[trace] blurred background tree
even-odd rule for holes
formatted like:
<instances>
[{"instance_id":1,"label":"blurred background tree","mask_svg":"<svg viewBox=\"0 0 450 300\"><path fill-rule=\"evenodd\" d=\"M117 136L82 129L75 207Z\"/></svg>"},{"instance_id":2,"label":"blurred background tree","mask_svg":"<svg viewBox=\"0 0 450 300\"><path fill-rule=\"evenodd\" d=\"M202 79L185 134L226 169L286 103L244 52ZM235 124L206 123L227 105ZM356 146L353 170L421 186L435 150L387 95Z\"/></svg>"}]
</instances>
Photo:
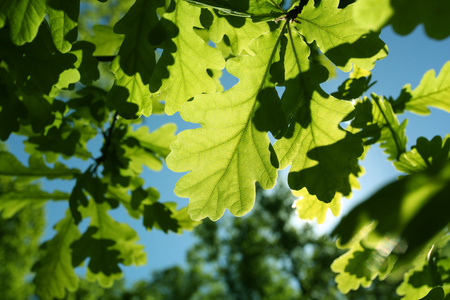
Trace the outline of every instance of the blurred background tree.
<instances>
[{"instance_id":1,"label":"blurred background tree","mask_svg":"<svg viewBox=\"0 0 450 300\"><path fill-rule=\"evenodd\" d=\"M0 220L0 299L5 300L16 300L29 299L34 292L34 288L32 283L31 268L37 258L39 241L45 226L44 212L43 208L27 206L9 218L1 217ZM14 180L10 177L0 176L0 198L3 198L13 191L23 191L28 188L28 185Z\"/></svg>"}]
</instances>

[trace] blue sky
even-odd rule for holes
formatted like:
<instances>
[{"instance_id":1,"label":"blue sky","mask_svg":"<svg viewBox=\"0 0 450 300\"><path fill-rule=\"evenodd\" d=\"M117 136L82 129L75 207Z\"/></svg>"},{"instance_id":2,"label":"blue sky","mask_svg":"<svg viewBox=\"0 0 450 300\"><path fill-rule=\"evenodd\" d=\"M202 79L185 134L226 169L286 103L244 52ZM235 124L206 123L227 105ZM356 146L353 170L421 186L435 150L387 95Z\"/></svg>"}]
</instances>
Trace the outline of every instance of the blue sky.
<instances>
[{"instance_id":1,"label":"blue sky","mask_svg":"<svg viewBox=\"0 0 450 300\"><path fill-rule=\"evenodd\" d=\"M369 90L380 95L397 97L405 84L410 83L414 89L426 71L434 68L437 74L442 67L450 58L450 39L442 41L432 40L425 35L422 27L418 27L413 33L407 36L400 36L396 34L389 27L383 30L381 37L389 47L389 54L387 58L376 63L373 73L373 78L378 83ZM148 278L152 271L184 262L186 251L194 242L193 234L189 233L178 235L172 233L166 234L158 230L150 231L145 230L140 221L128 217L122 208L111 212L111 215L121 222L127 222L137 231L148 257L148 264L143 267L123 267L124 276L128 282ZM363 163L366 173L360 180L361 190L355 192L352 200L344 200L344 213L353 205L367 197L381 186L395 179L398 175L394 168L381 151L373 147ZM407 130L409 148L419 136L424 136L430 139L436 135L444 136L449 133L450 125L450 119L447 113L432 108L431 116L425 117L407 113L401 116L409 119ZM180 207L187 205L188 200L179 198L172 192L177 181L183 174L173 172L165 168L159 173L147 171L143 175L146 180L146 185L155 187L161 192L161 201L165 202L169 201L179 203ZM44 236L44 240L51 238L53 234L52 226L62 217L68 206L66 202L50 203L47 207L48 225ZM179 131L198 126L194 124L186 124L177 114L171 117L163 116L152 116L144 121L151 131L168 122L172 122L177 124ZM348 74L339 73L337 78L323 84L323 89L329 93L336 91L338 85L347 78ZM51 190L56 188L69 190L73 184L60 181L49 181L44 183L45 188ZM319 232L327 232L336 222L337 218L328 215L326 223L317 228ZM15 138L8 142L10 148L14 153L18 149L23 149L20 138ZM226 89L237 81L228 77L222 82ZM99 150L101 145L92 145ZM85 271L80 271L81 276Z\"/></svg>"}]
</instances>

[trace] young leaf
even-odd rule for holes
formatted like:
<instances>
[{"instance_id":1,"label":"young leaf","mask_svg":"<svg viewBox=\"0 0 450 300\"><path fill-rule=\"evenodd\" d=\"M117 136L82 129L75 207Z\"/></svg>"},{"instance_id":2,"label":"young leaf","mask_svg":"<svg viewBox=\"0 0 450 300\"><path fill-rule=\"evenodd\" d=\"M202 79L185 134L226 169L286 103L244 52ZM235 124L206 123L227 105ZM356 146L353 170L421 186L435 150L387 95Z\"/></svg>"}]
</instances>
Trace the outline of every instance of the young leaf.
<instances>
[{"instance_id":1,"label":"young leaf","mask_svg":"<svg viewBox=\"0 0 450 300\"><path fill-rule=\"evenodd\" d=\"M224 60L220 51L207 45L194 31L194 24L197 24L200 14L200 8L195 7L181 0L173 1L173 2L160 21L159 28L150 33L150 42L156 46L162 44L164 51L159 60L150 85L150 90L155 93L162 93L162 99L166 100L165 111L169 116L178 111L190 98L203 93L215 92L217 89L217 84L214 78L209 77L208 70L220 70L224 68Z\"/></svg>"},{"instance_id":2,"label":"young leaf","mask_svg":"<svg viewBox=\"0 0 450 300\"><path fill-rule=\"evenodd\" d=\"M77 227L74 223L70 212L68 210L65 216L55 227L57 233L51 240L44 243L41 247L43 250L43 255L33 267L33 270L36 274L34 281L36 285L36 294L43 300L49 300L57 298L64 298L67 289L72 292L78 290L78 276L76 275L72 266L72 262L70 245L80 237L80 234Z\"/></svg>"},{"instance_id":3,"label":"young leaf","mask_svg":"<svg viewBox=\"0 0 450 300\"><path fill-rule=\"evenodd\" d=\"M365 144L368 145L379 142L385 153L389 155L388 159L391 160L399 159L401 154L405 152L407 139L405 132L405 128L407 124L406 118L400 125L396 115L389 101L387 101L383 98L373 93L371 94L373 101L366 97L356 103L356 114L355 119L351 122L351 126L353 129L349 127L348 129L353 132L357 131L359 136L365 139ZM353 130L357 128L361 130Z\"/></svg>"},{"instance_id":4,"label":"young leaf","mask_svg":"<svg viewBox=\"0 0 450 300\"><path fill-rule=\"evenodd\" d=\"M240 216L248 212L253 206L255 194L254 182L258 180L263 188L271 188L275 184L277 159L266 133L257 129L254 120L256 111L265 107L264 97L267 97L266 90L272 96L276 94L269 72L273 62L279 59L277 55L282 34L279 30L267 33L252 41L249 47L256 56L241 56L227 61L227 71L240 78L239 83L226 92L196 96L193 101L186 104L181 112L181 116L187 121L201 123L202 128L181 132L176 142L171 145L172 152L167 158L167 164L172 170L180 172L193 171L180 179L175 188L176 195L190 198L188 212L195 221L207 217L217 221L227 208L235 215ZM271 126L271 119L263 119L260 126Z\"/></svg>"},{"instance_id":5,"label":"young leaf","mask_svg":"<svg viewBox=\"0 0 450 300\"><path fill-rule=\"evenodd\" d=\"M401 155L399 160L394 162L394 166L400 171L410 174L414 174L427 169L427 168L438 169L450 156L450 135L447 135L443 141L440 136L436 136L430 141L423 137L418 138L415 146L412 147L411 151L406 152Z\"/></svg>"},{"instance_id":6,"label":"young leaf","mask_svg":"<svg viewBox=\"0 0 450 300\"><path fill-rule=\"evenodd\" d=\"M353 19L353 11L354 5L349 5L343 9L338 9L339 0L324 0L316 7L314 7L314 2L310 0L296 20L302 23L295 25L300 33L303 35L308 43L315 41L320 49L336 66L345 71L350 71L353 63L364 69L369 70L373 68L375 61L385 58L388 53L387 47L378 37L378 33L372 32L358 25Z\"/></svg>"},{"instance_id":7,"label":"young leaf","mask_svg":"<svg viewBox=\"0 0 450 300\"><path fill-rule=\"evenodd\" d=\"M78 20L80 8L80 0L50 0L47 4L47 9L53 40L56 47L60 52L65 53L71 49L73 43L76 41L78 33Z\"/></svg>"},{"instance_id":8,"label":"young leaf","mask_svg":"<svg viewBox=\"0 0 450 300\"><path fill-rule=\"evenodd\" d=\"M425 73L419 85L412 91L409 84L404 86L401 94L398 99L393 102L392 104L396 112L401 112L405 109L419 114L426 115L430 113L428 106L436 107L445 111L450 112L450 62L447 62L442 68L438 76L435 79L435 70L430 70Z\"/></svg>"}]
</instances>

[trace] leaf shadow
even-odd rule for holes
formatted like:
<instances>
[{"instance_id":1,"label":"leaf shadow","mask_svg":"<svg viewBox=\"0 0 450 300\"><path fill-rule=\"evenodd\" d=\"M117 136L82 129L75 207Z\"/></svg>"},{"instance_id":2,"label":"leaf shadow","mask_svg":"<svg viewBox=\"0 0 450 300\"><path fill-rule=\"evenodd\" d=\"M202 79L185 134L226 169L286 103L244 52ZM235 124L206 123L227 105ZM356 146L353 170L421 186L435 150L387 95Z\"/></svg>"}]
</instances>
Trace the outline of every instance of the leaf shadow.
<instances>
[{"instance_id":1,"label":"leaf shadow","mask_svg":"<svg viewBox=\"0 0 450 300\"><path fill-rule=\"evenodd\" d=\"M177 51L177 45L171 40L179 36L179 28L171 21L164 18L161 18L156 26L149 31L148 40L151 45L156 48L163 49L163 51L157 63L154 71L149 81L149 86L152 93L157 92L161 88L163 80L170 77L169 67L175 63L174 57ZM176 2L172 0L166 12L169 13L174 11L176 7Z\"/></svg>"},{"instance_id":2,"label":"leaf shadow","mask_svg":"<svg viewBox=\"0 0 450 300\"><path fill-rule=\"evenodd\" d=\"M359 39L352 43L344 43L332 48L325 52L325 56L326 56L338 67L345 67L348 63L350 59L361 58L369 58L373 57L378 53L383 50L387 53L387 48L384 42L378 37L379 33L377 32L371 32L364 35L359 38Z\"/></svg>"},{"instance_id":3,"label":"leaf shadow","mask_svg":"<svg viewBox=\"0 0 450 300\"><path fill-rule=\"evenodd\" d=\"M297 172L290 172L288 179L289 186L295 190L299 190L306 186L310 195L316 195L318 199L326 203L331 202L335 196L336 190L345 194L349 194L349 182L348 175L353 172L349 160L353 157L357 157L361 155L363 151L361 140L353 134L347 132L344 138L331 145L316 147L307 152L307 157L318 162L315 166L303 169ZM327 174L327 176L322 176L322 174Z\"/></svg>"}]
</instances>

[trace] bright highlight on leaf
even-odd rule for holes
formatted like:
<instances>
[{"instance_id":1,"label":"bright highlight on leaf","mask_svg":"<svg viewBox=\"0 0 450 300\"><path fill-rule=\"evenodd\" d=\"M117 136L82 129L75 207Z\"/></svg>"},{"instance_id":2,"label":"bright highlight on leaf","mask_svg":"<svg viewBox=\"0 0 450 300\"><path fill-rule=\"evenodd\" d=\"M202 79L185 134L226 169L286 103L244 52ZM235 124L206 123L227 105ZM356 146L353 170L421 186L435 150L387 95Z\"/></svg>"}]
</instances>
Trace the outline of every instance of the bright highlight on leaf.
<instances>
[{"instance_id":1,"label":"bright highlight on leaf","mask_svg":"<svg viewBox=\"0 0 450 300\"><path fill-rule=\"evenodd\" d=\"M180 110L183 105L194 96L204 93L216 92L217 88L217 82L209 75L208 70L219 70L223 69L225 63L219 50L211 47L195 33L194 27L198 22L200 14L200 9L192 6L182 0L178 0L173 2L160 21L159 26L154 31L150 32L149 40L155 46L162 47L164 50L158 62L152 82L150 86L150 90L155 93L163 93L160 97L166 101L165 110L166 114L171 115Z\"/></svg>"},{"instance_id":2,"label":"bright highlight on leaf","mask_svg":"<svg viewBox=\"0 0 450 300\"><path fill-rule=\"evenodd\" d=\"M269 74L271 64L278 58L277 52L281 31L275 31L266 34L253 41L250 47L256 56L241 56L227 62L227 71L240 78L240 82L228 91L198 96L184 106L181 115L186 121L203 124L202 128L185 131L178 135L178 140L171 145L172 152L167 159L168 166L175 171L193 171L178 181L175 190L178 196L190 197L189 212L194 221L207 217L216 220L221 217L226 209L238 216L244 215L253 207L255 193L255 181L259 181L263 188L271 188L275 184L277 159L266 133L258 130L253 121L256 111L263 106L262 94L266 91L276 93Z\"/></svg>"}]
</instances>

